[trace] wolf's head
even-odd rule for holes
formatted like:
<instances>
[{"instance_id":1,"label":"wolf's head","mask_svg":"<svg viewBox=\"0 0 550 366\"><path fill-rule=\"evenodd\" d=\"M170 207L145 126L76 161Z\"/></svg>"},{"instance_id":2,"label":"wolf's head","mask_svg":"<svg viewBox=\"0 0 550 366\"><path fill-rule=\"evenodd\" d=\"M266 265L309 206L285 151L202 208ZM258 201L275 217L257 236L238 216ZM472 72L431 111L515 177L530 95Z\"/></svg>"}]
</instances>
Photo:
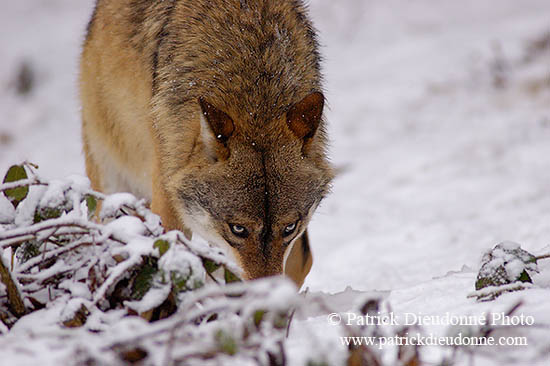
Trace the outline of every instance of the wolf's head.
<instances>
[{"instance_id":1,"label":"wolf's head","mask_svg":"<svg viewBox=\"0 0 550 366\"><path fill-rule=\"evenodd\" d=\"M199 98L201 133L195 152L200 158L189 164L178 181L176 207L186 226L208 240L222 246L228 247L244 270L245 277L250 279L282 273L293 243L305 230L313 213L324 196L328 193L332 172L325 156L324 132L321 125L324 101L322 93L314 92L288 108L286 112L274 120L263 122L260 128L221 110L204 98Z\"/></svg>"}]
</instances>

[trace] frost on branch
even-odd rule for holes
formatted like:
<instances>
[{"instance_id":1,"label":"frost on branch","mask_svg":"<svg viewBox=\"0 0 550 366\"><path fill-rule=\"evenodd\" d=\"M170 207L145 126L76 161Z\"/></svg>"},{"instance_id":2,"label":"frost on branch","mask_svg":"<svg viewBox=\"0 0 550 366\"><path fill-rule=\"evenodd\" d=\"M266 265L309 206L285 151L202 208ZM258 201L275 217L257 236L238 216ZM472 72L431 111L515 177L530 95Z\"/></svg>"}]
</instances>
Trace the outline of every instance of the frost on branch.
<instances>
[{"instance_id":1,"label":"frost on branch","mask_svg":"<svg viewBox=\"0 0 550 366\"><path fill-rule=\"evenodd\" d=\"M247 364L282 364L284 359L283 340L286 329L288 314L298 299L294 285L283 279L271 279L249 283L240 282L239 269L227 259L223 252L198 238L190 241L179 231L164 232L159 217L150 212L145 202L125 193L108 196L92 191L86 178L72 177L63 180L47 181L40 178L30 163L11 168L0 189L0 333L9 333L11 327L28 328L30 333L40 329L50 334L48 340L52 346L77 354L85 354L97 364L117 365L145 360L146 364L163 365L168 363L153 354L165 354L171 363L198 364ZM40 359L39 346L30 341L22 345L31 360ZM78 341L79 337L66 337L69 327L86 334L86 345ZM72 356L64 364L79 364ZM160 353L154 350L160 347L166 348ZM155 326L144 325L156 320Z\"/></svg>"}]
</instances>

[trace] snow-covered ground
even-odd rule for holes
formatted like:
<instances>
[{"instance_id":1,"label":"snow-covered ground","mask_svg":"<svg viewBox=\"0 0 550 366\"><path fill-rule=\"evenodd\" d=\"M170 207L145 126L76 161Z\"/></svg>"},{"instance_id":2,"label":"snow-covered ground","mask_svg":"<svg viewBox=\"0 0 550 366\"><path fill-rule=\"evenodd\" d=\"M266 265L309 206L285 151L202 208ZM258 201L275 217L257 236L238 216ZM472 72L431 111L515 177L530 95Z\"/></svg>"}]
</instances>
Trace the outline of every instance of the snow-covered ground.
<instances>
[{"instance_id":1,"label":"snow-covered ground","mask_svg":"<svg viewBox=\"0 0 550 366\"><path fill-rule=\"evenodd\" d=\"M546 0L488 0L482 1L312 0L310 13L319 31L325 59L326 93L330 109L326 112L332 140L331 156L339 171L332 194L317 212L310 229L315 264L305 284L313 295L321 292L339 313L349 311L362 298L375 291L384 296L396 314L473 314L506 311L521 299L525 301L517 312L532 316L547 329L526 328L522 331L532 336L524 354L548 353L540 365L550 365L550 263L540 262L541 273L533 278L537 289L503 295L492 303L478 303L466 297L473 289L481 254L503 240L513 240L535 255L550 251L550 46L535 48L532 43L546 34L550 43L550 3ZM53 179L84 171L81 151L77 88L78 57L85 27L93 5L92 0L23 0L3 4L0 19L0 172L25 158L39 165L42 174ZM296 320L290 332L290 350L299 349L309 328L319 335L320 351L338 347L340 328L329 324L324 314ZM29 64L34 76L34 87L27 96L16 95L14 81L23 61ZM481 358L477 365L500 364L499 358ZM301 352L290 353L290 362L298 364ZM441 335L446 329L432 326L429 330ZM527 357L515 364L532 365Z\"/></svg>"}]
</instances>

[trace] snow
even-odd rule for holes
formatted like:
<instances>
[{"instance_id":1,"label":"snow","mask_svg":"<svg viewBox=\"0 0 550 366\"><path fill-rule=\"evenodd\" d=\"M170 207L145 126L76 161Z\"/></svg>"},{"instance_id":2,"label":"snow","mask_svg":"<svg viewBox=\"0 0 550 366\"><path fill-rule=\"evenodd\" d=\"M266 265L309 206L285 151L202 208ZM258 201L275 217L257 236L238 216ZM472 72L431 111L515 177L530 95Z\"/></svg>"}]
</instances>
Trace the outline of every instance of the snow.
<instances>
[{"instance_id":1,"label":"snow","mask_svg":"<svg viewBox=\"0 0 550 366\"><path fill-rule=\"evenodd\" d=\"M60 284L60 288L68 290L69 293L74 297L80 298L83 299L91 300L91 295L90 291L88 287L85 283L72 281L73 280L66 280Z\"/></svg>"},{"instance_id":2,"label":"snow","mask_svg":"<svg viewBox=\"0 0 550 366\"><path fill-rule=\"evenodd\" d=\"M499 245L502 249L510 251L520 248L520 245L517 243L510 241L505 241L499 244Z\"/></svg>"},{"instance_id":3,"label":"snow","mask_svg":"<svg viewBox=\"0 0 550 366\"><path fill-rule=\"evenodd\" d=\"M509 279L517 279L525 269L525 265L522 261L518 259L515 259L511 261L507 263L506 262L505 268Z\"/></svg>"},{"instance_id":4,"label":"snow","mask_svg":"<svg viewBox=\"0 0 550 366\"><path fill-rule=\"evenodd\" d=\"M159 306L168 296L171 290L170 285L164 286L151 288L144 296L141 300L137 301L128 301L124 302L124 305L133 310L138 314L144 313Z\"/></svg>"},{"instance_id":5,"label":"snow","mask_svg":"<svg viewBox=\"0 0 550 366\"><path fill-rule=\"evenodd\" d=\"M460 315L507 311L521 299L520 313L534 316L537 324L550 325L550 259L540 261L538 274L533 274L534 289L504 294L491 303L479 303L470 298L482 254L504 240L520 243L522 248L536 255L549 252L550 223L550 166L550 108L550 56L549 51L529 61L526 53L527 43L550 31L550 6L547 0L415 1L384 0L336 2L328 0L312 0L310 7L314 24L320 30L328 106L326 113L332 145L330 154L339 173L331 193L318 210L308 230L315 262L303 288L309 288L307 298L322 298L334 312L355 311L366 298L381 297L399 317L407 313L441 316L448 312ZM77 85L78 55L93 1L49 0L10 1L0 14L2 64L0 70L0 172L25 159L38 164L42 175L58 179L73 174L85 174L81 150ZM344 350L338 339L344 331L327 323L326 310L316 310L293 319L288 344L290 365L304 365L304 345L312 345L333 364L343 364L342 354L328 350ZM16 345L24 334L48 334L48 319L57 318L46 309L15 326L2 344L2 358L18 364L32 364L32 355L18 354ZM516 365L546 365L544 361L528 359L538 352L548 352L549 329L526 327L518 332L529 336L529 345ZM15 95L12 83L21 61L26 59L36 73L36 87L25 97ZM125 319L123 324L108 327L98 318L96 325L113 331L112 339L148 325L138 319ZM26 220L32 222L32 213L45 192L36 186L27 200L16 210L28 212ZM59 348L44 361L56 365L69 358L69 351ZM71 345L89 341L100 351L101 340L75 333ZM118 196L112 203L103 204L104 211L119 207L129 196ZM44 356L51 350L33 339L33 353ZM0 222L13 214L0 196ZM501 365L501 357L478 359L476 365ZM448 328L433 325L424 331L443 335ZM137 262L146 243L137 243L133 259ZM137 222L128 223L129 235L141 232ZM424 347L435 361L440 355L439 349ZM461 358L457 365L469 365L468 358ZM510 264L509 274L515 274L519 269Z\"/></svg>"},{"instance_id":6,"label":"snow","mask_svg":"<svg viewBox=\"0 0 550 366\"><path fill-rule=\"evenodd\" d=\"M33 223L34 219L34 214L46 189L45 187L41 186L30 187L28 195L25 200L24 200L17 206L16 211L15 224L19 226L27 225Z\"/></svg>"},{"instance_id":7,"label":"snow","mask_svg":"<svg viewBox=\"0 0 550 366\"><path fill-rule=\"evenodd\" d=\"M67 304L64 307L60 315L60 320L65 321L72 319L75 315L81 308L83 306L89 306L89 302L85 300L77 298L76 298L69 300Z\"/></svg>"},{"instance_id":8,"label":"snow","mask_svg":"<svg viewBox=\"0 0 550 366\"><path fill-rule=\"evenodd\" d=\"M131 208L137 202L136 198L132 195L128 193L118 193L109 196L105 199L102 205L101 217L106 217L115 216L116 212L120 209L125 205L129 205Z\"/></svg>"},{"instance_id":9,"label":"snow","mask_svg":"<svg viewBox=\"0 0 550 366\"><path fill-rule=\"evenodd\" d=\"M143 223L139 218L130 216L124 216L119 218L119 219L108 224L107 228L116 233L116 235L121 237L121 239L125 241L129 241L133 237L145 234L146 229Z\"/></svg>"},{"instance_id":10,"label":"snow","mask_svg":"<svg viewBox=\"0 0 550 366\"><path fill-rule=\"evenodd\" d=\"M196 284L205 284L205 272L201 260L196 256L192 254L185 248L181 245L172 244L170 247L159 260L159 268L169 274L177 274L181 279L185 279L187 284L185 287L194 288Z\"/></svg>"},{"instance_id":11,"label":"snow","mask_svg":"<svg viewBox=\"0 0 550 366\"><path fill-rule=\"evenodd\" d=\"M52 180L48 186L41 199L39 203L40 207L48 207L53 208L59 206L63 204L65 198L64 193L69 187L69 183L64 181L58 180Z\"/></svg>"},{"instance_id":12,"label":"snow","mask_svg":"<svg viewBox=\"0 0 550 366\"><path fill-rule=\"evenodd\" d=\"M4 195L0 195L0 224L5 223L11 222L15 216L15 210L13 206Z\"/></svg>"}]
</instances>

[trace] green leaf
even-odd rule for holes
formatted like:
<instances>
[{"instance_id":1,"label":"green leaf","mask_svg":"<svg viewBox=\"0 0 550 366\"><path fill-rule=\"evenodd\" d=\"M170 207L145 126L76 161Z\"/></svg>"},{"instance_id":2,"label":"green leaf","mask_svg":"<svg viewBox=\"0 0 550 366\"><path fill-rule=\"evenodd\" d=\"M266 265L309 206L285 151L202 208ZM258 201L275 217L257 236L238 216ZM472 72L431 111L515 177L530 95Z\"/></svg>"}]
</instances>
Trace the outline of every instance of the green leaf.
<instances>
[{"instance_id":1,"label":"green leaf","mask_svg":"<svg viewBox=\"0 0 550 366\"><path fill-rule=\"evenodd\" d=\"M236 282L241 282L242 280L236 275L232 272L226 268L224 266L224 277L226 284Z\"/></svg>"},{"instance_id":2,"label":"green leaf","mask_svg":"<svg viewBox=\"0 0 550 366\"><path fill-rule=\"evenodd\" d=\"M192 289L194 290L204 286L204 282L198 279L194 279L193 284L193 285Z\"/></svg>"},{"instance_id":3,"label":"green leaf","mask_svg":"<svg viewBox=\"0 0 550 366\"><path fill-rule=\"evenodd\" d=\"M205 285L201 280L193 277L193 272L184 274L176 270L170 272L170 279L173 287L173 291L176 295L181 292L192 291Z\"/></svg>"},{"instance_id":4,"label":"green leaf","mask_svg":"<svg viewBox=\"0 0 550 366\"><path fill-rule=\"evenodd\" d=\"M139 270L134 280L132 288L132 292L131 297L135 300L141 300L149 290L152 285L154 276L158 270L154 264L146 262Z\"/></svg>"},{"instance_id":5,"label":"green leaf","mask_svg":"<svg viewBox=\"0 0 550 366\"><path fill-rule=\"evenodd\" d=\"M532 280L530 276L527 272L528 271L524 270L523 271L520 275L517 281L524 282L532 283Z\"/></svg>"},{"instance_id":6,"label":"green leaf","mask_svg":"<svg viewBox=\"0 0 550 366\"><path fill-rule=\"evenodd\" d=\"M159 239L155 241L153 247L158 249L161 257L168 251L170 247L170 243L164 240L160 239Z\"/></svg>"},{"instance_id":7,"label":"green leaf","mask_svg":"<svg viewBox=\"0 0 550 366\"><path fill-rule=\"evenodd\" d=\"M182 277L174 274L174 272L171 273L173 274L172 278L174 286L175 289L177 293L184 291L187 289L187 278Z\"/></svg>"},{"instance_id":8,"label":"green leaf","mask_svg":"<svg viewBox=\"0 0 550 366\"><path fill-rule=\"evenodd\" d=\"M87 208L88 206L88 218L90 219L95 215L97 206L97 201L95 197L91 195L86 195L85 197Z\"/></svg>"},{"instance_id":9,"label":"green leaf","mask_svg":"<svg viewBox=\"0 0 550 366\"><path fill-rule=\"evenodd\" d=\"M64 211L64 210L58 207L54 208L47 207L43 207L41 208L36 210L34 216L34 223L38 223L46 220L60 217Z\"/></svg>"},{"instance_id":10,"label":"green leaf","mask_svg":"<svg viewBox=\"0 0 550 366\"><path fill-rule=\"evenodd\" d=\"M231 335L226 332L222 330L218 330L215 335L215 338L221 351L229 355L234 355L237 353L238 347L236 341Z\"/></svg>"},{"instance_id":11,"label":"green leaf","mask_svg":"<svg viewBox=\"0 0 550 366\"><path fill-rule=\"evenodd\" d=\"M273 321L273 326L278 329L283 329L287 327L289 318L288 319L288 315L285 313L278 313L280 314L276 314Z\"/></svg>"},{"instance_id":12,"label":"green leaf","mask_svg":"<svg viewBox=\"0 0 550 366\"><path fill-rule=\"evenodd\" d=\"M21 187L6 190L3 193L16 209L21 201L25 199L29 191L29 186ZM8 170L4 178L3 183L8 183L23 180L28 178L25 168L21 165L12 165Z\"/></svg>"},{"instance_id":13,"label":"green leaf","mask_svg":"<svg viewBox=\"0 0 550 366\"><path fill-rule=\"evenodd\" d=\"M253 316L254 324L257 326L259 326L266 312L265 310L259 310L255 311Z\"/></svg>"},{"instance_id":14,"label":"green leaf","mask_svg":"<svg viewBox=\"0 0 550 366\"><path fill-rule=\"evenodd\" d=\"M20 263L25 263L30 259L35 257L41 254L40 248L42 244L34 240L25 242L18 247L15 251L16 257Z\"/></svg>"},{"instance_id":15,"label":"green leaf","mask_svg":"<svg viewBox=\"0 0 550 366\"><path fill-rule=\"evenodd\" d=\"M221 265L209 259L203 259L203 265L205 269L208 273L211 273L217 270L220 266Z\"/></svg>"}]
</instances>

